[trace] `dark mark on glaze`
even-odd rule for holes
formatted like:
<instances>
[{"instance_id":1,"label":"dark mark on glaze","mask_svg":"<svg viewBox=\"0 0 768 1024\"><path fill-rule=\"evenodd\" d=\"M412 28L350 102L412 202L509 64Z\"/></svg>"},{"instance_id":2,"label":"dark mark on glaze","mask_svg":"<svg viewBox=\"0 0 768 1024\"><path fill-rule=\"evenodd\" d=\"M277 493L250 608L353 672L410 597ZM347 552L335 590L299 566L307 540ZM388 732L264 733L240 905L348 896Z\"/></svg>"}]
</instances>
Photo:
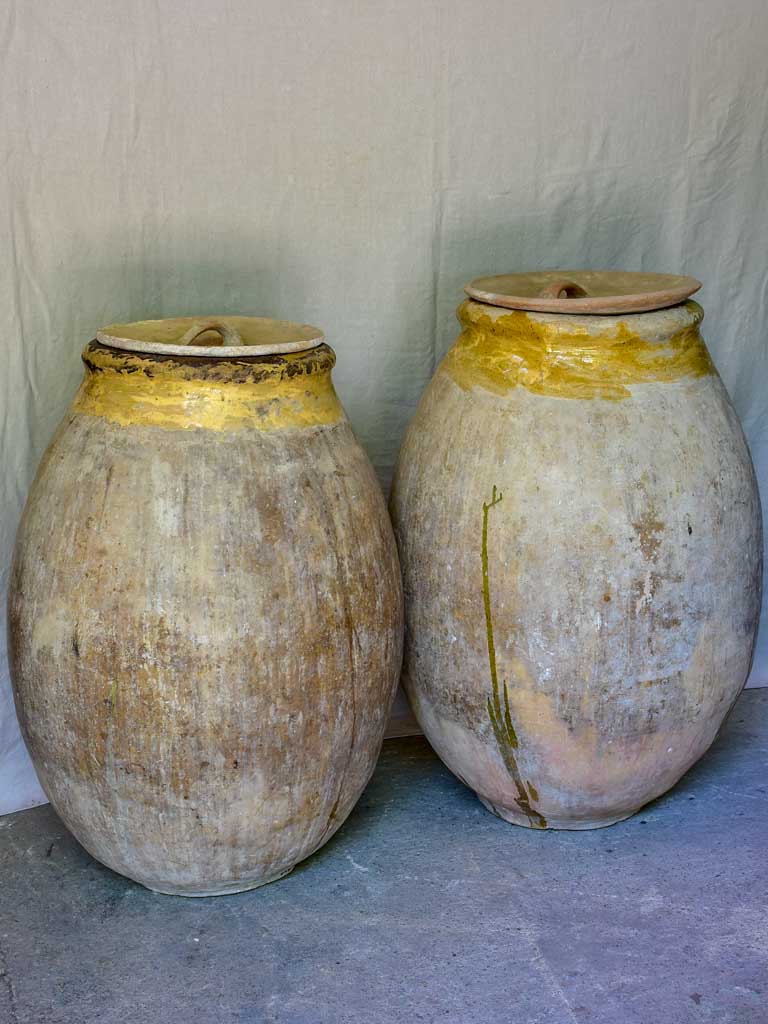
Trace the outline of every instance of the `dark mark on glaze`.
<instances>
[{"instance_id":1,"label":"dark mark on glaze","mask_svg":"<svg viewBox=\"0 0 768 1024\"><path fill-rule=\"evenodd\" d=\"M547 821L532 805L538 798L538 793L532 785L523 781L514 753L520 744L512 722L509 704L507 682L503 683L503 710L498 679L490 594L487 539L489 510L500 503L503 497L494 484L490 503L483 503L482 546L482 577L489 663L492 686L492 696L487 699L487 707L491 723L503 761L518 790L518 796L515 802L529 820L531 828L547 828Z\"/></svg>"}]
</instances>

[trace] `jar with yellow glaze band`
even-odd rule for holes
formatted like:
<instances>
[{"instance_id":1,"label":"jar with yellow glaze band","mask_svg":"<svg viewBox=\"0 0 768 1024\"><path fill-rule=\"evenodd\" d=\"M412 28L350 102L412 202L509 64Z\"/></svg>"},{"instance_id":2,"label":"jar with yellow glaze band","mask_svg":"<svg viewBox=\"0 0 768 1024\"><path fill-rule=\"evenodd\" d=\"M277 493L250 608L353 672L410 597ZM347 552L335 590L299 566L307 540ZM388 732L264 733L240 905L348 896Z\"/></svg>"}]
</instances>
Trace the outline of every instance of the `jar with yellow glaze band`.
<instances>
[{"instance_id":1,"label":"jar with yellow glaze band","mask_svg":"<svg viewBox=\"0 0 768 1024\"><path fill-rule=\"evenodd\" d=\"M14 689L21 726L42 783L59 816L96 859L155 890L189 896L237 892L279 878L330 838L344 821L371 775L380 748L401 662L402 599L395 547L380 488L332 386L334 354L314 327L255 318L221 317L144 322L105 328L84 352L86 379L42 461L19 529L10 590L10 650Z\"/></svg>"},{"instance_id":2,"label":"jar with yellow glaze band","mask_svg":"<svg viewBox=\"0 0 768 1024\"><path fill-rule=\"evenodd\" d=\"M702 309L687 297L700 286L694 280L663 275L588 272L542 273L483 279L467 287L470 298L458 310L463 333L433 375L401 448L390 502L404 579L406 607L405 686L416 716L435 750L489 809L508 821L535 828L592 829L624 819L672 786L707 749L748 677L761 598L762 535L760 507L754 472L740 425L699 332Z\"/></svg>"}]
</instances>

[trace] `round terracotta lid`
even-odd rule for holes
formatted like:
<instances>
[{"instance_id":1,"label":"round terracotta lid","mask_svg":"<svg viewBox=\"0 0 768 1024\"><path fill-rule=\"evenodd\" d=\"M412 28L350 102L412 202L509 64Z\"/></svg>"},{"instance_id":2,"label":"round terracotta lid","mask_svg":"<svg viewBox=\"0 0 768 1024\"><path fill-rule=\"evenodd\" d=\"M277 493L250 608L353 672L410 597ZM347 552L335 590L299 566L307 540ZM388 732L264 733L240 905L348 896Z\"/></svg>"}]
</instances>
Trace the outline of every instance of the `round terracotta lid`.
<instances>
[{"instance_id":1,"label":"round terracotta lid","mask_svg":"<svg viewBox=\"0 0 768 1024\"><path fill-rule=\"evenodd\" d=\"M666 308L682 302L701 288L701 283L692 277L657 273L584 270L553 270L477 278L465 286L465 291L472 299L491 305L522 310L584 314L603 314L641 312Z\"/></svg>"},{"instance_id":2,"label":"round terracotta lid","mask_svg":"<svg viewBox=\"0 0 768 1024\"><path fill-rule=\"evenodd\" d=\"M150 354L198 356L230 358L259 356L303 351L319 346L324 340L323 331L310 325L268 318L223 315L203 317L184 317L108 325L97 331L96 338L102 344L113 348Z\"/></svg>"}]
</instances>

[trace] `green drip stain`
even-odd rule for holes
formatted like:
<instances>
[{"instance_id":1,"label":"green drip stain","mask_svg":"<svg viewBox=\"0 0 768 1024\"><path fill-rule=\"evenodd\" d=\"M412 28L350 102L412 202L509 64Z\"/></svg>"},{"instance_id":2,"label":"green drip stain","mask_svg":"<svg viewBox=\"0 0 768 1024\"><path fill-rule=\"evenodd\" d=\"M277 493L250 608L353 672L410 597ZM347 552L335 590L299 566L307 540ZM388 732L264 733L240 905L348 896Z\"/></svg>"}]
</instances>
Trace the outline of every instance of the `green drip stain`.
<instances>
[{"instance_id":1,"label":"green drip stain","mask_svg":"<svg viewBox=\"0 0 768 1024\"><path fill-rule=\"evenodd\" d=\"M503 682L503 701L498 679L490 594L488 555L488 511L501 502L504 497L494 484L490 502L483 504L482 551L482 567L483 593L487 638L487 645L492 686L492 694L487 700L488 713L503 761L518 790L518 796L515 802L525 815L533 828L547 828L547 821L531 804L538 799L538 793L531 783L525 783L520 772L514 752L520 746L512 720L509 703L507 682Z\"/></svg>"}]
</instances>

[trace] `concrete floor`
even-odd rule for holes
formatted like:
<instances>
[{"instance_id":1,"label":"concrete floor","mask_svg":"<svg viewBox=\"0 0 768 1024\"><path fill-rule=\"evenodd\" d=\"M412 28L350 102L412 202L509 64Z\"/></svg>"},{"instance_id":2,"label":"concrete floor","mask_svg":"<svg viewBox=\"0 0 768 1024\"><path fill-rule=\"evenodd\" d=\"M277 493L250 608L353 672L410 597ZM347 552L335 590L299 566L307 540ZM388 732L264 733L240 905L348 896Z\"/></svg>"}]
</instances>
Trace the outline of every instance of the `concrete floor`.
<instances>
[{"instance_id":1,"label":"concrete floor","mask_svg":"<svg viewBox=\"0 0 768 1024\"><path fill-rule=\"evenodd\" d=\"M0 1021L4 1024L147 1024L253 1022L276 1024L397 1024L401 1022L579 1024L762 1024L768 1020L768 689L744 694L716 746L671 793L623 824L587 833L533 833L496 820L445 770L421 738L387 742L377 773L349 821L328 845L283 881L243 895L197 900L158 896L96 864L71 838L48 807L0 818Z\"/></svg>"}]
</instances>

